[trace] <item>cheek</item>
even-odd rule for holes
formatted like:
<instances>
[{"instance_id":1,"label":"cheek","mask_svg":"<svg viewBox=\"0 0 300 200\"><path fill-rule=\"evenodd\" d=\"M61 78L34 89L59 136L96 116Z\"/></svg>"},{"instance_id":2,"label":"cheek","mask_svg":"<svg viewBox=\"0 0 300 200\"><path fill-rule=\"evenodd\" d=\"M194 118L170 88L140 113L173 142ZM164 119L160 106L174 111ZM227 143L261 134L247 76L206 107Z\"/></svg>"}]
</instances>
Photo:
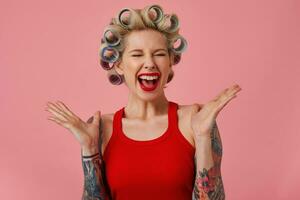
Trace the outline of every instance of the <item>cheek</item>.
<instances>
[{"instance_id":1,"label":"cheek","mask_svg":"<svg viewBox=\"0 0 300 200\"><path fill-rule=\"evenodd\" d=\"M133 82L137 80L136 76L138 72L138 67L137 67L132 64L131 64L127 65L127 66L125 74L125 79L126 77L129 81L130 79L130 82Z\"/></svg>"},{"instance_id":2,"label":"cheek","mask_svg":"<svg viewBox=\"0 0 300 200\"><path fill-rule=\"evenodd\" d=\"M126 64L127 68L132 72L132 71L136 71L141 65L142 67L142 62L137 60L138 59L133 60L135 59L130 59Z\"/></svg>"},{"instance_id":3,"label":"cheek","mask_svg":"<svg viewBox=\"0 0 300 200\"><path fill-rule=\"evenodd\" d=\"M132 71L135 67L136 66L138 65L138 62L135 60L129 57L125 57L124 59L123 57L123 63L124 69L126 68L127 70Z\"/></svg>"}]
</instances>

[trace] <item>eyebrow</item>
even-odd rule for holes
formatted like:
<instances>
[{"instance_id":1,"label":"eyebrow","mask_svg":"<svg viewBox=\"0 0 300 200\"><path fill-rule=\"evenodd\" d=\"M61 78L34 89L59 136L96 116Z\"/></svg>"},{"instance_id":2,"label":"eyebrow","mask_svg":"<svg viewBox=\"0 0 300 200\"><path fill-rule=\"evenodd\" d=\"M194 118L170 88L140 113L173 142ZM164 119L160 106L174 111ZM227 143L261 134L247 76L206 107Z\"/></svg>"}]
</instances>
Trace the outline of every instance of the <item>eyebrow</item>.
<instances>
[{"instance_id":1,"label":"eyebrow","mask_svg":"<svg viewBox=\"0 0 300 200\"><path fill-rule=\"evenodd\" d=\"M136 51L144 51L141 49L134 49L130 51L128 52L130 53ZM155 52L158 51L162 50L166 52L168 51L165 49L156 49Z\"/></svg>"}]
</instances>

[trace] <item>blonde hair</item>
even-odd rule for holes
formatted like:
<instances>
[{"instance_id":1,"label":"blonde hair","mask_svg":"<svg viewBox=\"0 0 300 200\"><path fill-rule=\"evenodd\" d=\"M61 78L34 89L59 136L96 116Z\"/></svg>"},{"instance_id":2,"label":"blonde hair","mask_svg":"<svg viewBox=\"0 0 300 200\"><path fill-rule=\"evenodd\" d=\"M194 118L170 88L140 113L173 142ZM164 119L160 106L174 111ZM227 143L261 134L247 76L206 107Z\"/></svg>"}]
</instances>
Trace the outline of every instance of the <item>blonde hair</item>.
<instances>
[{"instance_id":1,"label":"blonde hair","mask_svg":"<svg viewBox=\"0 0 300 200\"><path fill-rule=\"evenodd\" d=\"M125 48L124 40L126 35L135 30L153 29L163 34L166 38L169 55L174 54L173 59L171 62L174 66L180 62L182 52L186 50L187 44L186 40L179 34L179 21L177 15L173 13L171 14L165 14L162 8L158 5L151 5L145 7L142 9L138 9L124 8L119 12L115 18L112 18L110 24L105 28L102 36L100 48L99 52L100 58L100 63L103 69L105 69L108 73L108 78L110 82L115 85L119 85L123 83L124 79L123 75L118 74L115 69L115 63L119 61L122 57L122 54ZM173 79L174 74L173 69L168 77L167 84ZM174 45L177 40L181 42L179 47L175 48ZM122 18L122 15L127 12L129 12L129 16Z\"/></svg>"}]
</instances>

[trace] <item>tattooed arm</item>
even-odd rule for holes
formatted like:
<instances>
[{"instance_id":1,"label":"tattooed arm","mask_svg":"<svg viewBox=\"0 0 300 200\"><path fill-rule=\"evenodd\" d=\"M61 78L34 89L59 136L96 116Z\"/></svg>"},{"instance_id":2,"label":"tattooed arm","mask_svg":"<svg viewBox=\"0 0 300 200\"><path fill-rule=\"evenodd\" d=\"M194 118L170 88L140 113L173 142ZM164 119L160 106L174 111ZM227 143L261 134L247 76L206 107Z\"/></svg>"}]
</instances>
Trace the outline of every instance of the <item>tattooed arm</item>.
<instances>
[{"instance_id":1,"label":"tattooed arm","mask_svg":"<svg viewBox=\"0 0 300 200\"><path fill-rule=\"evenodd\" d=\"M195 155L196 173L194 188L192 198L194 200L225 200L225 194L221 174L222 145L221 140L217 124L215 123L210 134L210 137L195 138L196 151Z\"/></svg>"},{"instance_id":2,"label":"tattooed arm","mask_svg":"<svg viewBox=\"0 0 300 200\"><path fill-rule=\"evenodd\" d=\"M109 194L109 190L106 182L105 175L105 168L101 151L102 137L102 124L103 122L101 118L100 122L99 137L99 145L96 147L86 148L82 147L81 150L81 156L82 164L84 175L84 190L82 196L82 200L106 200L110 199ZM88 122L92 120L91 117L88 121Z\"/></svg>"}]
</instances>

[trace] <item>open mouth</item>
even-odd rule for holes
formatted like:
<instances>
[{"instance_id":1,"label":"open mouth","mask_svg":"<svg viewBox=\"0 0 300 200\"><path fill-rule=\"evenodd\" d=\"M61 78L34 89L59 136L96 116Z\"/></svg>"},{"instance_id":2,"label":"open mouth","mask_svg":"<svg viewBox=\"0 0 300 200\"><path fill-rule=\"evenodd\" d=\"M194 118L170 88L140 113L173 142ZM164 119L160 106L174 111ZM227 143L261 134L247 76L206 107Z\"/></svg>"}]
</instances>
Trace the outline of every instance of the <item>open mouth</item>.
<instances>
[{"instance_id":1,"label":"open mouth","mask_svg":"<svg viewBox=\"0 0 300 200\"><path fill-rule=\"evenodd\" d=\"M138 77L139 82L144 85L147 86L151 87L149 86L154 85L158 82L158 79L148 80L143 79L139 78Z\"/></svg>"},{"instance_id":2,"label":"open mouth","mask_svg":"<svg viewBox=\"0 0 300 200\"><path fill-rule=\"evenodd\" d=\"M160 76L148 76L142 75L138 77L138 80L142 89L145 91L151 91L155 89L156 89L157 86L160 78Z\"/></svg>"}]
</instances>

